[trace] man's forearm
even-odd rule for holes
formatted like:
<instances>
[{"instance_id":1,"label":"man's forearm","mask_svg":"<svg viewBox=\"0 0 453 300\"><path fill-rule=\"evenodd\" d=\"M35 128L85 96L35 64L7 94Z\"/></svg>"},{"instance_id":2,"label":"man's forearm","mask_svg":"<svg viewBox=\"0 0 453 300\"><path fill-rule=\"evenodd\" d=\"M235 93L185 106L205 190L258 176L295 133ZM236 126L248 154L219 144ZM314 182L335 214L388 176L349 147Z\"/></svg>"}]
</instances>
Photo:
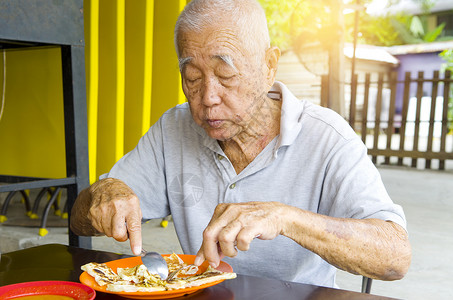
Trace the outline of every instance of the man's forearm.
<instances>
[{"instance_id":1,"label":"man's forearm","mask_svg":"<svg viewBox=\"0 0 453 300\"><path fill-rule=\"evenodd\" d=\"M405 230L395 223L376 219L366 219L362 220L333 218L294 208L288 207L282 234L292 239L304 247L314 252L333 265L348 272L382 280L394 280L402 278L406 273L409 267L411 258L411 248Z\"/></svg>"},{"instance_id":2,"label":"man's forearm","mask_svg":"<svg viewBox=\"0 0 453 300\"><path fill-rule=\"evenodd\" d=\"M70 227L73 232L78 235L83 236L99 236L104 234L97 231L91 224L91 220L89 220L88 215L89 209L91 205L91 197L90 188L87 188L80 192L75 202L71 211L70 223Z\"/></svg>"}]
</instances>

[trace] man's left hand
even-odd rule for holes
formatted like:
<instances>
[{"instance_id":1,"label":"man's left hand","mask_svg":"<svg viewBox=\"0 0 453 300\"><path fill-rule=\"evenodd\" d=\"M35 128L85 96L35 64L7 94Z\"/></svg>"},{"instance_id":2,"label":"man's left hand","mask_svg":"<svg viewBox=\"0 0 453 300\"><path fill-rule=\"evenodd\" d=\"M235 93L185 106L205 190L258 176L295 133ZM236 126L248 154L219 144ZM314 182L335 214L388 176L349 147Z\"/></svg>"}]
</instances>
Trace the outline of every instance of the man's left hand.
<instances>
[{"instance_id":1,"label":"man's left hand","mask_svg":"<svg viewBox=\"0 0 453 300\"><path fill-rule=\"evenodd\" d=\"M236 256L239 250L244 251L248 250L253 239L257 238L265 240L270 240L275 238L281 233L282 219L282 209L284 204L277 202L248 202L244 203L222 203L217 206L210 222L203 233L203 241L194 264L199 265L206 259L212 267L217 267L224 256L232 257Z\"/></svg>"}]
</instances>

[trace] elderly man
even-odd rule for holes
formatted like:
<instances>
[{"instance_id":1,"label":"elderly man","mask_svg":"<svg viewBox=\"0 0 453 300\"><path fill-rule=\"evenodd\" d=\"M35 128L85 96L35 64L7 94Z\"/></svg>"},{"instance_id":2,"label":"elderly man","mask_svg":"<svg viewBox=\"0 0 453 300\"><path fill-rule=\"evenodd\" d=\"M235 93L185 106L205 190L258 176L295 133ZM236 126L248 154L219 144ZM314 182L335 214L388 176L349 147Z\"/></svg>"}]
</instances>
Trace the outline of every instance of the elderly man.
<instances>
[{"instance_id":1,"label":"elderly man","mask_svg":"<svg viewBox=\"0 0 453 300\"><path fill-rule=\"evenodd\" d=\"M376 169L367 156L367 149L346 122L334 112L295 98L285 86L275 80L280 50L275 47L271 47L264 12L256 0L192 0L180 15L175 28L175 43L180 66L183 89L188 102L169 110L142 138L135 149L126 155L102 178L80 194L72 210L71 228L78 235L104 234L121 242L129 239L133 253L139 254L142 244L141 219L159 218L172 214L177 234L184 252L197 255L196 265L206 260L215 267L222 258L230 263L236 272L334 287L336 267L353 273L384 280L401 279L409 268L411 253L403 210L391 201Z\"/></svg>"}]
</instances>

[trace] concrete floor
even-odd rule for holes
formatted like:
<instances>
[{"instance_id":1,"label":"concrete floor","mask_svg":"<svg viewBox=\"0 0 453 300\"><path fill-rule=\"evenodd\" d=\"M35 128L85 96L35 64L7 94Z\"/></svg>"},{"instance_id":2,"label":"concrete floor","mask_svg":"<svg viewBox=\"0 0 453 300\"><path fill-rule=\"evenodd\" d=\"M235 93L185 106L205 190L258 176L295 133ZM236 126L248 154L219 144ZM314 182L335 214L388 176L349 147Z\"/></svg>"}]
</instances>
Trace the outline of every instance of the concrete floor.
<instances>
[{"instance_id":1,"label":"concrete floor","mask_svg":"<svg viewBox=\"0 0 453 300\"><path fill-rule=\"evenodd\" d=\"M453 299L453 286L451 282L453 275L453 170L441 171L418 170L401 167L378 167L390 195L395 202L403 206L406 214L413 254L413 259L409 272L403 280L391 282L374 281L371 292L374 294L404 299ZM67 244L67 229L63 227L55 227L49 228L49 234L43 237L39 237L38 228L7 226L5 224L0 226L0 249L3 253L42 244L55 243ZM159 226L159 220L154 220L143 226L144 248L162 253L181 253L181 249L177 240L172 221L166 229ZM93 248L120 253L131 254L128 243L120 243L105 237L93 238ZM361 283L361 278L339 270L337 278L337 284L344 289L360 291ZM7 215L11 219L16 215L23 215L23 206L17 199L11 206ZM0 195L0 203L3 203L4 195Z\"/></svg>"}]
</instances>

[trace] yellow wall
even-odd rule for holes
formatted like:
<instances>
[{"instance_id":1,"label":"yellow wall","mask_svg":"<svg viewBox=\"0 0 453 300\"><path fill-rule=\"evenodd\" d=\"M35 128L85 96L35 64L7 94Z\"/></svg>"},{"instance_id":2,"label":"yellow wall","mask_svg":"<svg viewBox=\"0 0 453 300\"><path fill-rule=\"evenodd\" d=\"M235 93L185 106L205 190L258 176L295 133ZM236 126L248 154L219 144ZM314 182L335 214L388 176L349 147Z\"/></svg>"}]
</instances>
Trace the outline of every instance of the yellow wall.
<instances>
[{"instance_id":1,"label":"yellow wall","mask_svg":"<svg viewBox=\"0 0 453 300\"><path fill-rule=\"evenodd\" d=\"M173 27L180 10L185 6L187 0L84 0L85 27L88 127L90 170L90 181L93 182L101 174L108 171L119 158L134 147L140 138L164 111L184 101L180 86L179 71L173 44ZM18 51L9 50L7 54L7 77L5 114L0 124L0 174L47 177L65 177L64 135L60 53L58 48Z\"/></svg>"},{"instance_id":2,"label":"yellow wall","mask_svg":"<svg viewBox=\"0 0 453 300\"><path fill-rule=\"evenodd\" d=\"M66 177L65 160L63 102L62 86L61 53L59 48L35 48L19 50L14 49L6 50L6 76L5 101L3 117L0 121L0 174L7 175L44 177ZM0 82L3 83L3 53L0 49ZM0 103L4 85L0 84Z\"/></svg>"}]
</instances>

